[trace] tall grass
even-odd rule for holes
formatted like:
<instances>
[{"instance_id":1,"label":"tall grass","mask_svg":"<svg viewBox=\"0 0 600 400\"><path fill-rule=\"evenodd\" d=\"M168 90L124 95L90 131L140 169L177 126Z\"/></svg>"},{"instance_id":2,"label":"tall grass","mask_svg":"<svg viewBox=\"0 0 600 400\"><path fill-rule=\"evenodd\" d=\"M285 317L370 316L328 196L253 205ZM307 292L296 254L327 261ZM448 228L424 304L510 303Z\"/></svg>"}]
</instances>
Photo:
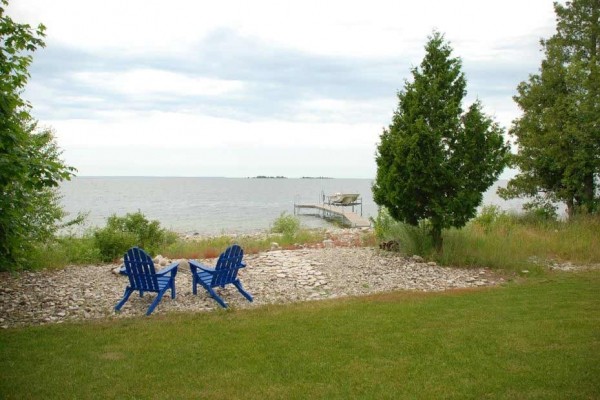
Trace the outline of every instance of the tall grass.
<instances>
[{"instance_id":1,"label":"tall grass","mask_svg":"<svg viewBox=\"0 0 600 400\"><path fill-rule=\"evenodd\" d=\"M69 265L77 265L96 264L102 262L102 256L99 249L95 244L94 236L89 233L87 233L82 236L67 235L58 237L54 240L47 243L34 246L30 255L31 265L33 269L51 268L60 268Z\"/></svg>"},{"instance_id":2,"label":"tall grass","mask_svg":"<svg viewBox=\"0 0 600 400\"><path fill-rule=\"evenodd\" d=\"M375 230L380 240L398 240L400 251L407 255L417 254L442 264L463 267L485 267L518 271L525 269L533 271L540 270L550 263L571 262L581 264L600 263L600 215L583 215L567 221L563 221L532 214L515 214L503 212L496 208L484 208L481 214L463 228L443 231L444 245L442 253L435 252L427 235L426 226L414 227L394 221L384 214L376 220Z\"/></svg>"},{"instance_id":3,"label":"tall grass","mask_svg":"<svg viewBox=\"0 0 600 400\"><path fill-rule=\"evenodd\" d=\"M383 210L374 222L375 234L364 234L360 241L351 245L376 246L377 242L393 240L398 242L400 251L408 256L416 254L444 265L464 267L485 267L518 271L525 269L535 271L552 262L571 262L581 264L600 263L600 215L584 215L565 222L532 214L519 215L511 214L492 208L487 208L464 228L444 230L444 251L438 254L433 248L426 223L416 227L396 222ZM289 215L282 215L273 224L274 232L255 235L204 237L194 241L178 238L171 232L165 233L170 239L156 245L154 253L173 258L210 258L218 256L226 247L235 242L241 245L247 254L269 250L273 242L277 242L280 248L289 249L302 245L319 243L328 236L324 230L309 230L301 228ZM91 231L80 237L71 235L58 238L53 242L35 247L31 257L37 268L56 268L72 264L93 264L103 262L104 258L97 245L97 236Z\"/></svg>"},{"instance_id":4,"label":"tall grass","mask_svg":"<svg viewBox=\"0 0 600 400\"><path fill-rule=\"evenodd\" d=\"M459 266L482 266L507 269L537 268L542 265L554 262L558 263L567 262L581 264L600 263L600 215L583 216L567 221L552 220L541 218L534 218L529 215L512 215L503 213L487 225L483 225L476 219L462 230L450 230L445 233L444 253L433 255L440 263Z\"/></svg>"},{"instance_id":5,"label":"tall grass","mask_svg":"<svg viewBox=\"0 0 600 400\"><path fill-rule=\"evenodd\" d=\"M52 241L34 246L30 257L33 269L52 268L59 268L70 265L96 264L119 259L126 249L135 245L142 247L153 255L160 254L172 258L212 258L218 256L225 248L234 243L241 245L247 254L269 250L275 242L279 248L287 249L321 242L327 236L324 230L311 230L303 228L295 217L283 214L273 222L272 231L256 235L223 235L212 237L202 237L190 240L179 237L175 233L162 229L157 221L149 221L139 212L124 217L110 216L106 227L90 230L79 236L71 234L58 237Z\"/></svg>"},{"instance_id":6,"label":"tall grass","mask_svg":"<svg viewBox=\"0 0 600 400\"><path fill-rule=\"evenodd\" d=\"M197 240L188 240L180 239L172 244L160 249L162 255L172 258L210 258L218 256L225 248L234 243L240 244L246 254L253 254L271 249L274 242L281 248L286 249L295 248L300 245L312 244L322 242L326 235L324 230L315 230L299 229L294 235L290 236L283 234L238 235L236 236L220 235L222 236L200 238Z\"/></svg>"}]
</instances>

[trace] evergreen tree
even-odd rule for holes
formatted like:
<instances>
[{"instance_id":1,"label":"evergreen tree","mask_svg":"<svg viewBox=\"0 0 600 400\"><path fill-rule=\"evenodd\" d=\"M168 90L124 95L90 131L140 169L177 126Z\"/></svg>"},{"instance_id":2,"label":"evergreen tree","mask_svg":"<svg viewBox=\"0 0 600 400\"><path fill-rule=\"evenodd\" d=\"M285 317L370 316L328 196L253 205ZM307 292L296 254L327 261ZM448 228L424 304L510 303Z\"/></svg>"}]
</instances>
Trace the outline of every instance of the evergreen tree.
<instances>
[{"instance_id":1,"label":"evergreen tree","mask_svg":"<svg viewBox=\"0 0 600 400\"><path fill-rule=\"evenodd\" d=\"M43 46L44 26L40 25L34 31L28 24L18 24L5 14L5 8L8 4L7 0L0 0L0 271L25 265L28 253L33 244L51 238L57 227L57 222L64 216L54 189L63 179L68 179L72 176L74 169L65 165L60 159L60 152L54 141L51 129L37 129L37 124L29 113L30 105L20 97L29 76L28 68L32 60L31 52Z\"/></svg>"},{"instance_id":2,"label":"evergreen tree","mask_svg":"<svg viewBox=\"0 0 600 400\"><path fill-rule=\"evenodd\" d=\"M412 69L413 82L406 81L403 90L398 93L399 104L389 128L383 130L376 154L377 174L373 189L374 199L377 204L386 207L393 219L415 225L424 220L428 221L433 242L439 252L442 248L442 230L451 227L461 227L476 214L476 209L481 203L483 194L496 180L507 163L508 145L503 142L503 131L498 124L484 114L478 101L473 104L463 114L462 101L466 94L466 78L461 70L462 64L460 59L451 57L452 49L440 33L434 32L426 46L426 55L419 68Z\"/></svg>"},{"instance_id":3,"label":"evergreen tree","mask_svg":"<svg viewBox=\"0 0 600 400\"><path fill-rule=\"evenodd\" d=\"M555 3L555 10L557 17L557 31L550 39L540 41L546 55L538 74L530 75L528 81L520 83L517 89L518 93L514 99L523 112L522 116L514 121L510 133L516 140L518 151L512 162L521 172L510 181L506 189L498 192L503 198L528 197L533 200L528 206L547 205L560 200L565 203L570 217L581 209L593 211L598 209L598 187L600 176L600 63L599 55L600 41L600 0L575 0L562 5Z\"/></svg>"}]
</instances>

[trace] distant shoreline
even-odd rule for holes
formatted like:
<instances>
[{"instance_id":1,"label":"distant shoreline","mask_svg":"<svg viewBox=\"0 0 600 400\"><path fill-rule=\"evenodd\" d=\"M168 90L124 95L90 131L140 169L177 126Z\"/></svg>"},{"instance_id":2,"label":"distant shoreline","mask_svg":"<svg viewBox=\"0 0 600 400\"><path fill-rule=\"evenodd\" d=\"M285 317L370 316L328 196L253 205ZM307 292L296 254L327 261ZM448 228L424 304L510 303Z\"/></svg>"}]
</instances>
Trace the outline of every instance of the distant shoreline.
<instances>
[{"instance_id":1,"label":"distant shoreline","mask_svg":"<svg viewBox=\"0 0 600 400\"><path fill-rule=\"evenodd\" d=\"M124 175L114 175L110 176L96 175L75 175L71 180L80 178L85 179L293 179L314 179L337 180L374 180L374 177L342 177L342 178L323 176L317 176L313 177L309 176L294 177L278 176L261 176L263 175L255 176L202 176L146 176Z\"/></svg>"},{"instance_id":2,"label":"distant shoreline","mask_svg":"<svg viewBox=\"0 0 600 400\"><path fill-rule=\"evenodd\" d=\"M261 175L253 177L249 177L249 179L335 179L331 177L320 176L318 177L313 177L305 176L298 178L289 178L285 176L268 176ZM354 179L361 179L359 178L351 178Z\"/></svg>"}]
</instances>

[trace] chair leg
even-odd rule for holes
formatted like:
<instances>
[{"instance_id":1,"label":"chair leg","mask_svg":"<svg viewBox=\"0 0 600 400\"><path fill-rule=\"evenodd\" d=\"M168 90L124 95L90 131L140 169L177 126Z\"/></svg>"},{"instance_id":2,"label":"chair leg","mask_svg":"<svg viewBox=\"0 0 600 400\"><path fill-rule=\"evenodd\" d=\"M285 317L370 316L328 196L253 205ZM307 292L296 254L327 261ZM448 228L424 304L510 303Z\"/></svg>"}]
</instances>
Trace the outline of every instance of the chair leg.
<instances>
[{"instance_id":1,"label":"chair leg","mask_svg":"<svg viewBox=\"0 0 600 400\"><path fill-rule=\"evenodd\" d=\"M206 287L206 288L210 295L214 299L224 308L227 308L227 304L223 301L221 297L217 295L215 291L211 288L210 287Z\"/></svg>"},{"instance_id":2,"label":"chair leg","mask_svg":"<svg viewBox=\"0 0 600 400\"><path fill-rule=\"evenodd\" d=\"M124 295L120 302L115 306L115 311L119 311L122 307L127 301L131 294L132 294L133 290L128 286L125 290Z\"/></svg>"},{"instance_id":3,"label":"chair leg","mask_svg":"<svg viewBox=\"0 0 600 400\"><path fill-rule=\"evenodd\" d=\"M244 289L241 283L242 282L238 280L232 284L234 284L234 285L238 290L247 300L251 302L253 301L253 297L246 291Z\"/></svg>"},{"instance_id":4,"label":"chair leg","mask_svg":"<svg viewBox=\"0 0 600 400\"><path fill-rule=\"evenodd\" d=\"M193 275L192 289L193 295L197 295L197 284L198 284L196 275L193 272L192 277Z\"/></svg>"},{"instance_id":5,"label":"chair leg","mask_svg":"<svg viewBox=\"0 0 600 400\"><path fill-rule=\"evenodd\" d=\"M176 295L175 283L174 278L170 286L171 290L171 298L174 299L175 299Z\"/></svg>"},{"instance_id":6,"label":"chair leg","mask_svg":"<svg viewBox=\"0 0 600 400\"><path fill-rule=\"evenodd\" d=\"M147 316L149 316L154 310L158 304L161 300L163 296L167 289L169 289L169 286L167 286L159 292L156 298L152 303L148 309L146 313Z\"/></svg>"}]
</instances>

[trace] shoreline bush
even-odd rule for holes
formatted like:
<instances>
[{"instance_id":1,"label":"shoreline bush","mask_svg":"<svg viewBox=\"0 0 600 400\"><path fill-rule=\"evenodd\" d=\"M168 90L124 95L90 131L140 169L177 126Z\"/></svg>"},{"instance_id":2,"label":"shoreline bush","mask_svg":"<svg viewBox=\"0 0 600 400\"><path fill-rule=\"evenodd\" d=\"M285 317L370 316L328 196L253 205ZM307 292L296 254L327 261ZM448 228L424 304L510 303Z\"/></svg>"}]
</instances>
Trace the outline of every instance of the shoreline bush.
<instances>
[{"instance_id":1,"label":"shoreline bush","mask_svg":"<svg viewBox=\"0 0 600 400\"><path fill-rule=\"evenodd\" d=\"M99 250L103 261L111 261L120 258L130 247L137 246L143 248L149 253L155 253L163 246L173 243L176 239L174 235L169 233L167 230L160 227L160 222L156 220L150 221L139 211L135 213L128 213L123 217L119 217L115 214L111 215L107 220L107 225L103 228L94 231L95 244Z\"/></svg>"},{"instance_id":2,"label":"shoreline bush","mask_svg":"<svg viewBox=\"0 0 600 400\"><path fill-rule=\"evenodd\" d=\"M567 220L559 220L546 213L530 212L519 214L502 211L497 207L482 207L478 216L469 222L464 228L444 230L444 238L446 245L443 252L436 253L427 239L418 229L392 220L385 210L381 210L374 222L376 236L381 241L396 240L399 244L399 251L407 257L415 254L443 265L461 267L484 267L516 271L529 270L533 272L542 270L544 265L557 262L570 262L582 264L600 263L600 215L583 215Z\"/></svg>"}]
</instances>

